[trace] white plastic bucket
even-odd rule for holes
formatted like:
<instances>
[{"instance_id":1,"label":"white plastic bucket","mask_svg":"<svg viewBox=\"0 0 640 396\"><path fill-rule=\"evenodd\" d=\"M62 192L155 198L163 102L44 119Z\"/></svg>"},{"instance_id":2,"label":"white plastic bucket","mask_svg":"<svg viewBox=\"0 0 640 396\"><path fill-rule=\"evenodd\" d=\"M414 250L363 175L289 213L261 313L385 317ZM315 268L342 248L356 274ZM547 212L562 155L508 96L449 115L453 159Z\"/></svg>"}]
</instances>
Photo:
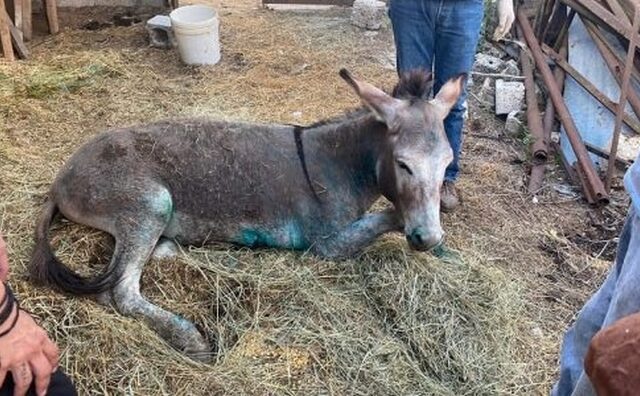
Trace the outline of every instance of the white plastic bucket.
<instances>
[{"instance_id":1,"label":"white plastic bucket","mask_svg":"<svg viewBox=\"0 0 640 396\"><path fill-rule=\"evenodd\" d=\"M218 16L216 10L210 7L199 5L190 5L177 8L170 13L170 17L173 31L175 35L180 55L183 62L190 65L199 65L216 64L220 59L219 28Z\"/></svg>"}]
</instances>

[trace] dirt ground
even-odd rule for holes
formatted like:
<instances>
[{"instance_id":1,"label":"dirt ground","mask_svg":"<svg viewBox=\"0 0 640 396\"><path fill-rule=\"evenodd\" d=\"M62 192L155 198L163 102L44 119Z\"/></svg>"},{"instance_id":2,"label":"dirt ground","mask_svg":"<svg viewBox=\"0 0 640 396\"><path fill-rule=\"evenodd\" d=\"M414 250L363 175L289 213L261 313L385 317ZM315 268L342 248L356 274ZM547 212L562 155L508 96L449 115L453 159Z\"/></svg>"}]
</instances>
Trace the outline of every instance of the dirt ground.
<instances>
[{"instance_id":1,"label":"dirt ground","mask_svg":"<svg viewBox=\"0 0 640 396\"><path fill-rule=\"evenodd\" d=\"M598 286L612 261L628 202L620 186L615 189L612 204L602 209L590 208L566 182L558 160L549 164L544 189L534 198L526 193L527 135L507 136L489 107L471 96L460 183L465 203L457 213L444 215L449 252L444 258L409 251L401 235L387 235L358 257L344 262L323 261L305 254L267 250L250 251L225 245L185 249L177 260L153 262L145 270L143 291L152 301L192 319L217 347L212 364L194 363L169 347L140 321L120 316L113 308L31 285L26 275L35 221L55 173L78 146L103 129L177 116L196 115L265 122L308 123L343 113L358 106L356 98L338 76L340 66L381 87L391 88L395 81L393 41L389 28L369 34L350 26L346 9L308 13L279 13L255 8L256 1L219 1L223 58L219 66L198 68L182 66L175 52L149 48L143 25L82 29L89 17L109 21L108 14L62 16L67 28L56 37L40 36L32 44L33 57L28 61L0 64L0 227L8 242L11 259L11 282L26 308L36 315L62 349L61 365L73 377L82 394L305 394L412 395L546 394L555 379L559 342L579 307ZM103 268L110 256L111 240L100 232L59 220L51 237L61 259L77 268ZM476 93L483 81L476 80L472 91Z\"/></svg>"}]
</instances>

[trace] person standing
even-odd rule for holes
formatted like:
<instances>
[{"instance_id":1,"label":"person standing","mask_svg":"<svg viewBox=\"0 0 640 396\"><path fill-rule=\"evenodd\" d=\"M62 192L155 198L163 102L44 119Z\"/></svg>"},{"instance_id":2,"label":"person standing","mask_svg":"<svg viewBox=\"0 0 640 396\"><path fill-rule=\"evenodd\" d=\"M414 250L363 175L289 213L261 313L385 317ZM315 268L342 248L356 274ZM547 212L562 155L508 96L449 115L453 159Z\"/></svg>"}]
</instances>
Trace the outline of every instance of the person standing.
<instances>
[{"instance_id":1,"label":"person standing","mask_svg":"<svg viewBox=\"0 0 640 396\"><path fill-rule=\"evenodd\" d=\"M390 0L389 14L392 24L396 48L397 70L400 75L415 69L425 69L434 73L434 92L438 92L445 82L457 75L471 72L484 14L484 0ZM463 118L465 111L466 87L445 121L445 130L454 154L454 159L447 169L441 192L441 209L447 212L453 211L459 204L460 200L455 184L460 168L460 156L463 134ZM498 26L494 33L494 39L499 40L508 33L515 18L513 0L497 0Z\"/></svg>"},{"instance_id":2,"label":"person standing","mask_svg":"<svg viewBox=\"0 0 640 396\"><path fill-rule=\"evenodd\" d=\"M585 369L585 357L596 334L614 325L623 318L640 312L640 155L627 172L624 179L625 187L631 198L631 204L624 227L620 235L616 260L602 286L588 301L581 310L574 323L565 334L560 355L560 378L551 391L551 396L574 396L595 395L594 387ZM601 362L611 361L610 357L600 361L600 356L617 356L617 363L623 365L634 362L634 354L640 353L637 347L638 341L633 339L631 329L627 335L629 343L621 348L614 344L609 345L605 349L601 340L591 346L592 357L588 360L592 374L599 372L595 377L602 386ZM632 376L624 376L618 369L616 381L623 383L619 390L630 384L624 384L625 380L638 380ZM619 337L620 331L607 332L597 339L609 339L613 336L618 342L626 339ZM639 367L633 367L634 375ZM621 352L632 353L629 357ZM622 325L630 326L626 321ZM634 393L638 389L633 388Z\"/></svg>"}]
</instances>

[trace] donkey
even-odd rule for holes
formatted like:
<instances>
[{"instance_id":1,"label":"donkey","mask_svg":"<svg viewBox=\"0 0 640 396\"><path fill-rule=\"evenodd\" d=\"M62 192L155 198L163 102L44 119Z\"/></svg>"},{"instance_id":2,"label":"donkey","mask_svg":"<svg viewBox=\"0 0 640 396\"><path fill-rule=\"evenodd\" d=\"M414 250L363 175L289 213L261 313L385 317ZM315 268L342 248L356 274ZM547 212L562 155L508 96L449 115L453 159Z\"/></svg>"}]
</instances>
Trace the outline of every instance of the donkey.
<instances>
[{"instance_id":1,"label":"donkey","mask_svg":"<svg viewBox=\"0 0 640 396\"><path fill-rule=\"evenodd\" d=\"M339 118L306 127L288 125L268 125L198 119L170 120L104 132L83 145L68 161L56 177L36 229L36 243L30 266L33 280L54 285L66 292L82 295L98 295L102 301L113 302L120 314L141 317L171 345L196 359L206 360L210 355L209 345L191 322L148 301L139 291L142 268L155 251L172 243L201 244L211 241L229 242L246 246L306 250L326 258L351 256L386 232L403 231L411 248L426 251L441 243L444 235L440 222L440 188L453 155L444 131L443 121L463 90L464 74L449 80L431 100L426 99L431 87L431 75L423 70L402 76L392 96L342 69L339 74L358 94L366 108ZM48 237L49 228L58 212L69 220L105 231L115 238L112 260L102 273L92 278L81 276L59 261L52 252ZM375 213L366 212L382 194L394 204L393 209Z\"/></svg>"}]
</instances>

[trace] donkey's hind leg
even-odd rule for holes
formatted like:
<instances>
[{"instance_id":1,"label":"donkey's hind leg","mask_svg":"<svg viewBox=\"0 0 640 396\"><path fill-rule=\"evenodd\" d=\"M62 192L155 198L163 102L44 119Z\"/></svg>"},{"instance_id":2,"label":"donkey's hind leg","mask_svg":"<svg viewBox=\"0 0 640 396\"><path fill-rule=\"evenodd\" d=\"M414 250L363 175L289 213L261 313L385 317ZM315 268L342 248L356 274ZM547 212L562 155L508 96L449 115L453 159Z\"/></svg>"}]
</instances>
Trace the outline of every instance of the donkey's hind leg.
<instances>
[{"instance_id":1,"label":"donkey's hind leg","mask_svg":"<svg viewBox=\"0 0 640 396\"><path fill-rule=\"evenodd\" d=\"M121 278L112 291L113 300L119 312L125 315L143 318L163 338L175 348L184 352L195 359L205 361L210 360L211 352L208 344L191 322L150 302L140 294L140 281L143 267L151 255L170 218L170 213L156 210L152 207L145 207L129 213L135 213L135 218L123 215L117 227L116 242L112 265L120 268Z\"/></svg>"}]
</instances>

